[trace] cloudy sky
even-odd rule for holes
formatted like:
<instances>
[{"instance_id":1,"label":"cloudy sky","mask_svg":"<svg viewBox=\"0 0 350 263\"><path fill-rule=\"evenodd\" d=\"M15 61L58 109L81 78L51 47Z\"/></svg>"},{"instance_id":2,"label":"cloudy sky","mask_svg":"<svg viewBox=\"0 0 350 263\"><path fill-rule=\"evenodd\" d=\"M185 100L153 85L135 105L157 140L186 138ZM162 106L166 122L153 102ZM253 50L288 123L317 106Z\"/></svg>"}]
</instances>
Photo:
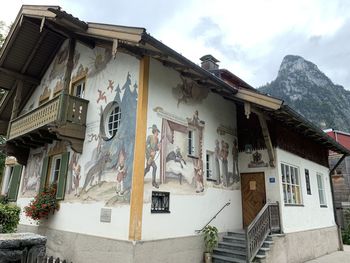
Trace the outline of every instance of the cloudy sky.
<instances>
[{"instance_id":1,"label":"cloudy sky","mask_svg":"<svg viewBox=\"0 0 350 263\"><path fill-rule=\"evenodd\" d=\"M150 34L196 63L203 54L211 54L221 61L220 67L228 69L255 87L263 85L276 77L280 63L286 54L300 55L318 65L320 69L336 83L350 90L350 77L348 73L350 66L350 1L344 0L293 0L289 1L275 0L178 0L174 1L154 0L110 0L76 0L72 1L62 0L12 0L2 4L0 11L0 19L9 24L14 20L22 4L33 4L60 5L64 10L85 21L145 27Z\"/></svg>"}]
</instances>

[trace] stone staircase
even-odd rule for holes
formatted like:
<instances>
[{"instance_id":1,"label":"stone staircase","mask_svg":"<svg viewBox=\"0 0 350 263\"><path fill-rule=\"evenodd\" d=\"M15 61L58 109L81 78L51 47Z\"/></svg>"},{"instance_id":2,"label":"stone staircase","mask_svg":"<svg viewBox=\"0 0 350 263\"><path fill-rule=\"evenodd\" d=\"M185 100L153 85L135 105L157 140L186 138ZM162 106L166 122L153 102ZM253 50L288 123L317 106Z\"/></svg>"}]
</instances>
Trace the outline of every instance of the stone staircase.
<instances>
[{"instance_id":1,"label":"stone staircase","mask_svg":"<svg viewBox=\"0 0 350 263\"><path fill-rule=\"evenodd\" d=\"M238 230L240 231L228 232L226 233L218 244L218 247L214 249L212 257L213 259L213 263L247 263L246 248L246 241L245 234L243 230ZM262 246L253 261L254 262L261 262L265 259L266 255L270 249L270 247L273 243L272 238L269 234L265 240Z\"/></svg>"}]
</instances>

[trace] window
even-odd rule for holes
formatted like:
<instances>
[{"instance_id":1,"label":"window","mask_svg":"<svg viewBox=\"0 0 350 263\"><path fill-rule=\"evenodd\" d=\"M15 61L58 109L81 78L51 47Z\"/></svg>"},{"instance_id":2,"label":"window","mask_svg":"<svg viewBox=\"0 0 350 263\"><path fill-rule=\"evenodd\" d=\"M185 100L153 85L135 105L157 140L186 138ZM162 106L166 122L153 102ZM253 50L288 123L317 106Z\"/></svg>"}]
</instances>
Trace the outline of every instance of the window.
<instances>
[{"instance_id":1,"label":"window","mask_svg":"<svg viewBox=\"0 0 350 263\"><path fill-rule=\"evenodd\" d=\"M109 114L108 119L108 132L111 138L112 137L117 133L117 132L120 125L120 121L121 117L120 107L119 106L115 106L111 111Z\"/></svg>"},{"instance_id":2,"label":"window","mask_svg":"<svg viewBox=\"0 0 350 263\"><path fill-rule=\"evenodd\" d=\"M298 168L290 165L284 164L282 162L281 167L282 179L282 183L284 198L284 203L287 204L302 204L301 196L300 183L299 172Z\"/></svg>"},{"instance_id":3,"label":"window","mask_svg":"<svg viewBox=\"0 0 350 263\"><path fill-rule=\"evenodd\" d=\"M61 153L60 155L56 155L52 157L51 156L51 160L50 164L51 168L49 175L49 181L48 179L49 184L57 183L59 175L60 170L61 158Z\"/></svg>"},{"instance_id":4,"label":"window","mask_svg":"<svg viewBox=\"0 0 350 263\"><path fill-rule=\"evenodd\" d=\"M100 129L101 137L105 140L109 140L113 138L116 135L121 124L121 117L122 115L121 108L117 102L115 101L114 101L107 104L102 114L100 122Z\"/></svg>"},{"instance_id":5,"label":"window","mask_svg":"<svg viewBox=\"0 0 350 263\"><path fill-rule=\"evenodd\" d=\"M12 167L8 167L10 168L9 173L8 189L7 194L9 202L10 201L16 201L17 199L20 181L21 177L22 169L22 165L16 165Z\"/></svg>"},{"instance_id":6,"label":"window","mask_svg":"<svg viewBox=\"0 0 350 263\"><path fill-rule=\"evenodd\" d=\"M46 186L53 184L56 184L57 188L56 195L56 199L60 200L64 199L66 180L68 167L69 157L69 152L63 152L65 153L49 156L44 158L42 168L40 186L40 191Z\"/></svg>"},{"instance_id":7,"label":"window","mask_svg":"<svg viewBox=\"0 0 350 263\"><path fill-rule=\"evenodd\" d=\"M310 184L309 171L308 169L305 169L305 178L306 184L307 194L310 195L311 195L311 188Z\"/></svg>"},{"instance_id":8,"label":"window","mask_svg":"<svg viewBox=\"0 0 350 263\"><path fill-rule=\"evenodd\" d=\"M85 88L85 78L82 79L74 83L73 84L73 96L79 97L80 98L84 98Z\"/></svg>"},{"instance_id":9,"label":"window","mask_svg":"<svg viewBox=\"0 0 350 263\"><path fill-rule=\"evenodd\" d=\"M189 130L188 133L188 155L192 157L198 157L198 142L197 131L195 130Z\"/></svg>"},{"instance_id":10,"label":"window","mask_svg":"<svg viewBox=\"0 0 350 263\"><path fill-rule=\"evenodd\" d=\"M206 174L207 180L212 181L216 181L216 178L214 178L215 176L213 172L213 152L207 151L206 154Z\"/></svg>"},{"instance_id":11,"label":"window","mask_svg":"<svg viewBox=\"0 0 350 263\"><path fill-rule=\"evenodd\" d=\"M320 204L321 207L325 207L327 206L326 201L325 191L323 175L318 173L317 174L317 181L318 189Z\"/></svg>"},{"instance_id":12,"label":"window","mask_svg":"<svg viewBox=\"0 0 350 263\"><path fill-rule=\"evenodd\" d=\"M152 191L152 196L151 213L170 213L169 206L170 197L170 193L168 192L164 192Z\"/></svg>"}]
</instances>

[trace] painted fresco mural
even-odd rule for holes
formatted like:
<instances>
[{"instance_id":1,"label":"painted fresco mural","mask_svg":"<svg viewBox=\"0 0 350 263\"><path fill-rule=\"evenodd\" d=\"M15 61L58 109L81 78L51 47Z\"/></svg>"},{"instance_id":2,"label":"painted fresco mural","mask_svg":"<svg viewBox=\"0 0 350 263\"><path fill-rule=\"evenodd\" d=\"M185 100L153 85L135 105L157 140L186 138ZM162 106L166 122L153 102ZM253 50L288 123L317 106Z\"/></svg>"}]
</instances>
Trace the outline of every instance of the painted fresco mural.
<instances>
[{"instance_id":1,"label":"painted fresco mural","mask_svg":"<svg viewBox=\"0 0 350 263\"><path fill-rule=\"evenodd\" d=\"M47 153L47 147L42 147L44 148L33 150L31 152L27 164L24 171L21 187L20 194L23 197L32 197L38 193L40 185L40 179L42 167L43 160Z\"/></svg>"},{"instance_id":2,"label":"painted fresco mural","mask_svg":"<svg viewBox=\"0 0 350 263\"><path fill-rule=\"evenodd\" d=\"M74 58L74 66L72 74L72 82L78 79L85 78L85 84L84 99L89 100L87 119L86 137L82 154L74 152L69 146L64 149L70 151L66 187L66 194L63 202L76 202L87 203L103 201L106 206L111 206L129 203L132 179L132 166L133 162L138 86L137 82L138 76L139 61L131 56L118 53L115 59L111 59L111 53L109 49L98 47L92 50L78 43ZM27 104L27 111L37 107L40 100L52 99L58 92L62 91L64 71L67 60L67 43L64 43L57 56L44 76L42 82L37 88ZM51 148L55 147L56 142L43 148L31 150L21 188L21 194L25 197L32 197L38 192L43 158L49 154ZM118 130L114 135L108 137L108 123L111 111L117 105L120 110L120 120Z\"/></svg>"},{"instance_id":3,"label":"painted fresco mural","mask_svg":"<svg viewBox=\"0 0 350 263\"><path fill-rule=\"evenodd\" d=\"M184 120L173 118L162 118L162 127L160 131L155 123L149 128L150 132L147 137L146 142L146 150L145 179L146 183L150 182L153 188L159 189L160 185L171 187L175 184L175 187L184 187L187 192L198 193L202 193L204 189L202 149L203 147L203 131L205 124L204 120L200 120L198 110L191 116ZM162 108L154 109L163 115L165 113ZM193 147L194 149L190 151L188 147ZM193 134L192 139L189 134ZM158 163L160 167L158 168Z\"/></svg>"}]
</instances>

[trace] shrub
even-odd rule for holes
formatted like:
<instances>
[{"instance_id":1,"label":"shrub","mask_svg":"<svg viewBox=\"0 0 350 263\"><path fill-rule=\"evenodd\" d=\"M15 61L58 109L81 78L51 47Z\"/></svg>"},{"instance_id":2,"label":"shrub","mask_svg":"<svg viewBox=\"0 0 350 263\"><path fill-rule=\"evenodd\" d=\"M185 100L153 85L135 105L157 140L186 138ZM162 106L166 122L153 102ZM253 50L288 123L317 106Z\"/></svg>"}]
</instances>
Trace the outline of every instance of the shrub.
<instances>
[{"instance_id":1,"label":"shrub","mask_svg":"<svg viewBox=\"0 0 350 263\"><path fill-rule=\"evenodd\" d=\"M59 210L59 204L57 200L56 199L56 188L53 184L52 186L46 187L45 187L43 191L39 192L34 198L29 205L24 208L25 214L29 217L34 220L40 220L48 217L51 212L53 213L57 210Z\"/></svg>"},{"instance_id":2,"label":"shrub","mask_svg":"<svg viewBox=\"0 0 350 263\"><path fill-rule=\"evenodd\" d=\"M9 202L7 195L0 195L0 204L8 204Z\"/></svg>"},{"instance_id":3,"label":"shrub","mask_svg":"<svg viewBox=\"0 0 350 263\"><path fill-rule=\"evenodd\" d=\"M0 233L11 233L16 231L19 222L20 209L18 206L11 204L6 204L0 203Z\"/></svg>"},{"instance_id":4,"label":"shrub","mask_svg":"<svg viewBox=\"0 0 350 263\"><path fill-rule=\"evenodd\" d=\"M206 252L211 253L212 253L214 248L217 246L218 242L218 229L214 226L207 225L202 231L204 234L204 239L206 250Z\"/></svg>"}]
</instances>

